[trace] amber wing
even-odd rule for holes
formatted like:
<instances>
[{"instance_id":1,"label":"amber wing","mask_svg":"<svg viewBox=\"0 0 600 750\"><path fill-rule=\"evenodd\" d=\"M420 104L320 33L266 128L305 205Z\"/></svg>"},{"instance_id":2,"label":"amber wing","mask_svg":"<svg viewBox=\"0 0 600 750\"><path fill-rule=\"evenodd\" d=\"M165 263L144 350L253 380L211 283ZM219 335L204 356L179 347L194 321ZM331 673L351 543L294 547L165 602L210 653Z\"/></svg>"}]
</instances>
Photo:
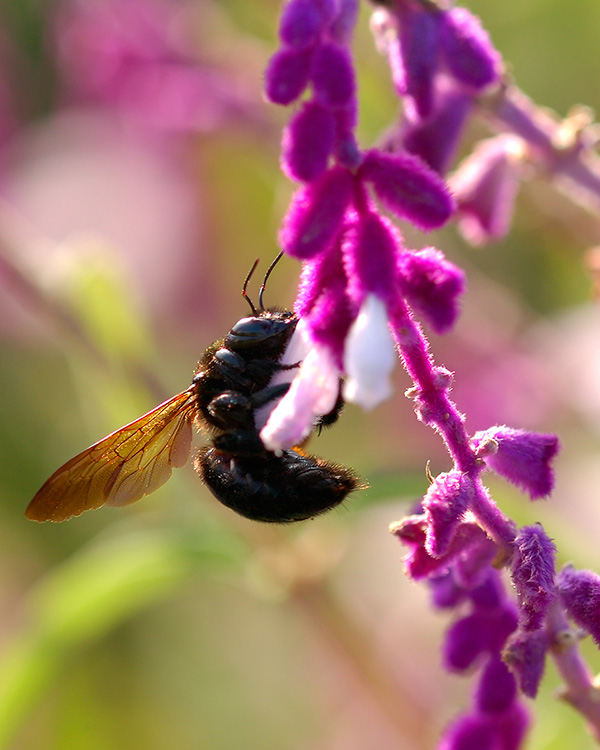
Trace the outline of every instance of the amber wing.
<instances>
[{"instance_id":1,"label":"amber wing","mask_svg":"<svg viewBox=\"0 0 600 750\"><path fill-rule=\"evenodd\" d=\"M151 493L167 481L174 467L182 467L186 462L191 451L192 422L196 409L194 391L190 388L164 402L143 416L109 435L74 457L55 472L38 491L26 510L27 518L38 521L63 521L84 511L106 505L118 506L130 504Z\"/></svg>"}]
</instances>

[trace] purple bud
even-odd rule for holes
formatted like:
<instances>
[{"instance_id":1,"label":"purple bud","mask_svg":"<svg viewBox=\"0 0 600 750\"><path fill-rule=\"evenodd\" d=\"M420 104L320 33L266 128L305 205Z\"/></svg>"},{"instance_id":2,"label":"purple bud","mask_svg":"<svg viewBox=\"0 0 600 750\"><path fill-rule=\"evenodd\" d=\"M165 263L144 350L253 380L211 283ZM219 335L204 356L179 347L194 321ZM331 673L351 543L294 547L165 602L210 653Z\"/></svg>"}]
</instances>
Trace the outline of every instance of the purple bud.
<instances>
[{"instance_id":1,"label":"purple bud","mask_svg":"<svg viewBox=\"0 0 600 750\"><path fill-rule=\"evenodd\" d=\"M479 456L484 459L489 468L529 493L533 500L549 495L554 484L554 475L550 463L558 451L559 445L557 437L553 435L528 432L501 426L497 426L475 434L472 443Z\"/></svg>"},{"instance_id":2,"label":"purple bud","mask_svg":"<svg viewBox=\"0 0 600 750\"><path fill-rule=\"evenodd\" d=\"M503 652L504 661L516 676L521 692L528 697L535 698L544 672L546 655L550 645L548 634L544 628L539 630L527 632L519 631L511 637Z\"/></svg>"},{"instance_id":3,"label":"purple bud","mask_svg":"<svg viewBox=\"0 0 600 750\"><path fill-rule=\"evenodd\" d=\"M448 671L461 672L471 667L480 655L488 649L488 625L487 618L478 613L473 613L453 623L445 634L445 641L443 647L443 659L445 667Z\"/></svg>"},{"instance_id":4,"label":"purple bud","mask_svg":"<svg viewBox=\"0 0 600 750\"><path fill-rule=\"evenodd\" d=\"M500 239L508 233L513 214L515 198L520 184L520 169L524 154L523 142L514 136L505 134L481 141L470 156L464 160L449 180L458 207L459 227L465 238L473 245L480 245Z\"/></svg>"},{"instance_id":5,"label":"purple bud","mask_svg":"<svg viewBox=\"0 0 600 750\"><path fill-rule=\"evenodd\" d=\"M339 11L329 30L331 37L342 43L348 43L352 35L357 19L359 8L359 0L340 0L337 4ZM319 0L322 4L323 0Z\"/></svg>"},{"instance_id":6,"label":"purple bud","mask_svg":"<svg viewBox=\"0 0 600 750\"><path fill-rule=\"evenodd\" d=\"M402 239L397 230L390 221L372 211L368 211L356 218L344 237L343 250L344 263L349 281L349 294L356 304L360 305L368 294L373 293L386 302L394 301L397 291L396 257L401 246Z\"/></svg>"},{"instance_id":7,"label":"purple bud","mask_svg":"<svg viewBox=\"0 0 600 750\"><path fill-rule=\"evenodd\" d=\"M372 183L376 193L384 205L398 216L411 222L424 231L440 227L447 221L455 209L454 202L447 187L441 178L418 158L407 154L386 154L374 149L367 152L359 172L361 178Z\"/></svg>"},{"instance_id":8,"label":"purple bud","mask_svg":"<svg viewBox=\"0 0 600 750\"><path fill-rule=\"evenodd\" d=\"M308 182L317 178L326 170L329 157L334 146L335 126L333 114L328 110L311 101L305 103L300 110L293 118L284 132L282 148L282 168L291 179Z\"/></svg>"},{"instance_id":9,"label":"purple bud","mask_svg":"<svg viewBox=\"0 0 600 750\"><path fill-rule=\"evenodd\" d=\"M436 558L447 552L453 539L457 529L469 505L473 492L473 484L469 476L461 472L455 470L438 475L431 484L424 498L423 506L428 522L426 545L427 551Z\"/></svg>"},{"instance_id":10,"label":"purple bud","mask_svg":"<svg viewBox=\"0 0 600 750\"><path fill-rule=\"evenodd\" d=\"M283 10L280 22L279 37L284 44L292 47L301 48L309 46L317 40L323 28L323 19L313 0L290 0L286 5Z\"/></svg>"},{"instance_id":11,"label":"purple bud","mask_svg":"<svg viewBox=\"0 0 600 750\"><path fill-rule=\"evenodd\" d=\"M354 177L346 168L334 167L312 182L299 188L294 195L283 221L279 236L280 245L287 254L303 260L309 259L326 250L335 239L341 229L347 208L351 201L354 182Z\"/></svg>"},{"instance_id":12,"label":"purple bud","mask_svg":"<svg viewBox=\"0 0 600 750\"><path fill-rule=\"evenodd\" d=\"M311 77L313 83L315 98L322 106L329 108L338 108L345 107L351 104L355 96L355 80L351 57L348 49L332 42L319 45L314 53Z\"/></svg>"},{"instance_id":13,"label":"purple bud","mask_svg":"<svg viewBox=\"0 0 600 750\"><path fill-rule=\"evenodd\" d=\"M557 588L564 606L568 614L574 621L578 625L590 634L599 646L600 644L600 578L596 573L587 570L579 571L567 564L557 576Z\"/></svg>"},{"instance_id":14,"label":"purple bud","mask_svg":"<svg viewBox=\"0 0 600 750\"><path fill-rule=\"evenodd\" d=\"M271 58L265 72L265 92L268 99L274 103L282 105L288 105L297 99L308 84L311 65L311 50L284 48L275 53Z\"/></svg>"},{"instance_id":15,"label":"purple bud","mask_svg":"<svg viewBox=\"0 0 600 750\"><path fill-rule=\"evenodd\" d=\"M502 713L512 704L516 697L516 684L515 679L501 659L497 656L493 656L486 665L481 676L476 695L476 703L479 710L485 713Z\"/></svg>"},{"instance_id":16,"label":"purple bud","mask_svg":"<svg viewBox=\"0 0 600 750\"><path fill-rule=\"evenodd\" d=\"M542 627L546 614L555 597L555 587L554 580L556 547L540 525L522 527L514 542L514 553L511 565L512 579L516 589L519 602L520 621L523 631L533 631Z\"/></svg>"},{"instance_id":17,"label":"purple bud","mask_svg":"<svg viewBox=\"0 0 600 750\"><path fill-rule=\"evenodd\" d=\"M415 113L418 118L425 119L431 114L433 107L433 81L437 66L440 14L421 10L404 12L400 32L400 50L403 69L403 79L404 87L399 93L410 98L414 104Z\"/></svg>"},{"instance_id":18,"label":"purple bud","mask_svg":"<svg viewBox=\"0 0 600 750\"><path fill-rule=\"evenodd\" d=\"M499 54L492 45L488 35L481 25L479 19L463 7L455 7L442 14L443 19L440 38L441 48L446 64L453 75L461 82L477 89L481 89L499 80L501 65L501 59Z\"/></svg>"},{"instance_id":19,"label":"purple bud","mask_svg":"<svg viewBox=\"0 0 600 750\"><path fill-rule=\"evenodd\" d=\"M398 256L398 266L400 273L400 283L402 292L411 306L425 317L437 334L445 333L454 323L458 315L458 298L464 291L465 281L463 272L458 267L446 260L442 252L431 247L417 252L404 252Z\"/></svg>"}]
</instances>

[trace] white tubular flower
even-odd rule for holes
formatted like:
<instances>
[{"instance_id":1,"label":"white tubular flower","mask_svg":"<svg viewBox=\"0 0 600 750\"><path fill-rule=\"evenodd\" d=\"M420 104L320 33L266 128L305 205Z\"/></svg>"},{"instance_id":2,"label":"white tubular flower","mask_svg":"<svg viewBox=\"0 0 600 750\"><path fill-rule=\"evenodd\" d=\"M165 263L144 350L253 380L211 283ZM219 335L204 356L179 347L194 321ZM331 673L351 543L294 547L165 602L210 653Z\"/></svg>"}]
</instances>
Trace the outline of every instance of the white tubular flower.
<instances>
[{"instance_id":1,"label":"white tubular flower","mask_svg":"<svg viewBox=\"0 0 600 750\"><path fill-rule=\"evenodd\" d=\"M306 324L303 319L300 319L292 336L279 362L282 365L291 365L302 362L313 347L313 343L309 336ZM257 409L255 413L255 425L259 432L263 429L270 415L282 398L269 401L266 405ZM292 382L299 375L299 366L294 368L278 370L269 382L269 386Z\"/></svg>"},{"instance_id":2,"label":"white tubular flower","mask_svg":"<svg viewBox=\"0 0 600 750\"><path fill-rule=\"evenodd\" d=\"M313 343L310 351L305 358L288 391L271 413L265 426L260 433L261 440L267 449L276 452L288 449L299 444L311 433L319 417L332 411L338 398L340 373L329 350L322 346Z\"/></svg>"},{"instance_id":3,"label":"white tubular flower","mask_svg":"<svg viewBox=\"0 0 600 750\"><path fill-rule=\"evenodd\" d=\"M344 365L347 378L344 385L343 397L347 402L356 403L368 411L392 395L390 375L395 365L397 356L391 334L388 327L388 319L386 307L382 300L372 293L365 298L358 315L350 329L345 344Z\"/></svg>"}]
</instances>

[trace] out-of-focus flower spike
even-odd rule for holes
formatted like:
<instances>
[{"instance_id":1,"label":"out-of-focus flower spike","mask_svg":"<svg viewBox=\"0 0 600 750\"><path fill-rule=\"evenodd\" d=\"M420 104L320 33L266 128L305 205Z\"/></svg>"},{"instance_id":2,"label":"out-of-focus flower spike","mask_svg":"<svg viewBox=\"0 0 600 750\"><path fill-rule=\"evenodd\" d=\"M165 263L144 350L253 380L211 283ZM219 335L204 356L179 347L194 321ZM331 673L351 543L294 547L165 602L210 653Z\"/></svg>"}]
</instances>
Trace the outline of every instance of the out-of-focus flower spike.
<instances>
[{"instance_id":1,"label":"out-of-focus flower spike","mask_svg":"<svg viewBox=\"0 0 600 750\"><path fill-rule=\"evenodd\" d=\"M372 409L392 394L390 375L396 363L397 356L391 334L389 330L387 309L383 301L374 294L369 294L365 298L358 315L351 327L346 338L344 358L344 368L346 375L343 394L346 401L358 404L366 409Z\"/></svg>"},{"instance_id":2,"label":"out-of-focus flower spike","mask_svg":"<svg viewBox=\"0 0 600 750\"><path fill-rule=\"evenodd\" d=\"M356 24L359 10L359 0L338 0L338 3L333 0L318 0L319 3L324 3L325 5L334 4L338 10L335 18L329 28L329 34L340 43L347 44L350 40Z\"/></svg>"},{"instance_id":3,"label":"out-of-focus flower spike","mask_svg":"<svg viewBox=\"0 0 600 750\"><path fill-rule=\"evenodd\" d=\"M538 499L547 496L552 490L554 483L554 476L551 463L559 448L558 438L554 435L535 433L502 426L497 426L475 434L472 443L479 457L484 459L488 467L512 483L528 492L532 499Z\"/></svg>"},{"instance_id":4,"label":"out-of-focus flower spike","mask_svg":"<svg viewBox=\"0 0 600 750\"><path fill-rule=\"evenodd\" d=\"M519 630L510 638L503 652L503 660L515 675L521 692L529 698L535 698L544 672L546 656L550 646L549 635L544 627L539 630L527 632Z\"/></svg>"},{"instance_id":5,"label":"out-of-focus flower spike","mask_svg":"<svg viewBox=\"0 0 600 750\"><path fill-rule=\"evenodd\" d=\"M468 715L461 717L446 729L437 750L499 750L498 738L494 727L488 719L478 713L474 715Z\"/></svg>"},{"instance_id":6,"label":"out-of-focus flower spike","mask_svg":"<svg viewBox=\"0 0 600 750\"><path fill-rule=\"evenodd\" d=\"M525 707L515 700L507 710L500 714L487 714L479 711L463 716L447 728L437 750L520 750L529 724L529 716Z\"/></svg>"},{"instance_id":7,"label":"out-of-focus flower spike","mask_svg":"<svg viewBox=\"0 0 600 750\"><path fill-rule=\"evenodd\" d=\"M398 267L400 278L400 286L403 294L414 310L422 314L436 333L443 334L453 326L459 312L458 300L464 291L465 283L464 273L458 267L446 260L442 252L432 247L416 252L406 251L398 254Z\"/></svg>"},{"instance_id":8,"label":"out-of-focus flower spike","mask_svg":"<svg viewBox=\"0 0 600 750\"><path fill-rule=\"evenodd\" d=\"M556 547L540 525L522 527L514 542L514 553L511 565L512 579L517 592L519 603L519 616L521 628L525 631L537 630L542 626L549 609L555 597L555 587L554 580Z\"/></svg>"},{"instance_id":9,"label":"out-of-focus flower spike","mask_svg":"<svg viewBox=\"0 0 600 750\"><path fill-rule=\"evenodd\" d=\"M350 171L342 167L333 167L315 180L299 188L293 197L289 208L283 220L279 235L280 245L286 254L304 260L310 259L319 253L324 252L335 239L341 229L346 211L351 201L354 182L354 177Z\"/></svg>"},{"instance_id":10,"label":"out-of-focus flower spike","mask_svg":"<svg viewBox=\"0 0 600 750\"><path fill-rule=\"evenodd\" d=\"M447 552L458 527L469 505L473 491L472 481L469 476L461 472L454 470L449 472L438 475L429 487L423 501L423 508L428 521L426 544L427 551L435 557L441 556Z\"/></svg>"},{"instance_id":11,"label":"out-of-focus flower spike","mask_svg":"<svg viewBox=\"0 0 600 750\"><path fill-rule=\"evenodd\" d=\"M427 166L420 158L406 154L389 155L374 149L367 152L359 171L360 178L371 183L378 197L387 208L401 218L410 221L425 232L442 226L450 217L456 208L453 199L442 178Z\"/></svg>"},{"instance_id":12,"label":"out-of-focus flower spike","mask_svg":"<svg viewBox=\"0 0 600 750\"><path fill-rule=\"evenodd\" d=\"M312 50L289 48L281 48L271 58L265 72L265 92L268 99L273 103L285 106L295 101L302 93L308 84L311 67Z\"/></svg>"},{"instance_id":13,"label":"out-of-focus flower spike","mask_svg":"<svg viewBox=\"0 0 600 750\"><path fill-rule=\"evenodd\" d=\"M449 569L438 576L430 578L429 583L433 605L441 609L451 609L457 606L466 598L467 594L466 590L459 585L452 573L452 569Z\"/></svg>"},{"instance_id":14,"label":"out-of-focus flower spike","mask_svg":"<svg viewBox=\"0 0 600 750\"><path fill-rule=\"evenodd\" d=\"M441 26L440 46L446 65L455 77L461 82L478 90L482 89L498 81L501 73L501 57L492 45L487 33L483 28L478 18L463 7L456 7L442 13L443 19Z\"/></svg>"},{"instance_id":15,"label":"out-of-focus flower spike","mask_svg":"<svg viewBox=\"0 0 600 750\"><path fill-rule=\"evenodd\" d=\"M316 3L312 0L290 0L283 8L279 29L279 36L284 45L297 48L305 48L317 41L325 26L324 19Z\"/></svg>"},{"instance_id":16,"label":"out-of-focus flower spike","mask_svg":"<svg viewBox=\"0 0 600 750\"><path fill-rule=\"evenodd\" d=\"M449 181L458 207L459 227L465 238L473 245L479 245L498 240L505 236L509 230L514 208L514 203L520 182L521 164L525 155L523 142L515 136L504 134L480 142L474 150L460 165Z\"/></svg>"},{"instance_id":17,"label":"out-of-focus flower spike","mask_svg":"<svg viewBox=\"0 0 600 750\"><path fill-rule=\"evenodd\" d=\"M578 570L570 565L566 565L557 576L557 588L563 605L573 621L591 635L596 644L600 646L600 576L592 571L586 570Z\"/></svg>"},{"instance_id":18,"label":"out-of-focus flower spike","mask_svg":"<svg viewBox=\"0 0 600 750\"><path fill-rule=\"evenodd\" d=\"M356 88L354 71L350 54L347 48L333 42L326 42L319 45L313 55L311 76L315 98L322 106L335 109L345 107L351 104L355 96Z\"/></svg>"},{"instance_id":19,"label":"out-of-focus flower spike","mask_svg":"<svg viewBox=\"0 0 600 750\"><path fill-rule=\"evenodd\" d=\"M414 115L422 119L429 117L433 109L433 83L438 61L439 22L440 14L419 10L403 12L400 29L400 51L403 68L403 75L401 79L403 85L399 92L402 96L409 97L405 104L414 109Z\"/></svg>"},{"instance_id":20,"label":"out-of-focus flower spike","mask_svg":"<svg viewBox=\"0 0 600 750\"><path fill-rule=\"evenodd\" d=\"M332 112L312 101L305 103L298 113L291 120L283 135L282 152L282 168L291 179L306 182L316 179L326 170L330 154L334 146L335 136L335 121Z\"/></svg>"},{"instance_id":21,"label":"out-of-focus flower spike","mask_svg":"<svg viewBox=\"0 0 600 750\"><path fill-rule=\"evenodd\" d=\"M425 120L409 117L406 112L396 139L400 145L395 150L403 149L420 158L437 173L443 176L452 165L466 121L473 108L473 97L464 92L464 88L456 84L454 79L439 73L434 80L434 103L432 115Z\"/></svg>"}]
</instances>

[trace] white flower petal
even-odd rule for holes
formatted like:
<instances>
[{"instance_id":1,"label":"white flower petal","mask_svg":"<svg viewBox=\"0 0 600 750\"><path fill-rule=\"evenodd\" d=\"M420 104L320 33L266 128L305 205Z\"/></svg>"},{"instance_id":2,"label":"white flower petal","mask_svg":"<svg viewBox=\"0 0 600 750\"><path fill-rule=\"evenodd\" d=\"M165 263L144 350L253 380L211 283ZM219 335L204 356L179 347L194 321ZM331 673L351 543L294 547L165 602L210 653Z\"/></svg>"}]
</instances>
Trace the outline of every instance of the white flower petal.
<instances>
[{"instance_id":1,"label":"white flower petal","mask_svg":"<svg viewBox=\"0 0 600 750\"><path fill-rule=\"evenodd\" d=\"M309 336L307 327L303 319L300 319L282 356L279 361L281 365L288 365L302 362L305 358L313 346L313 343ZM254 420L256 427L259 431L263 429L270 415L282 398L271 401L255 411L255 416ZM299 372L299 368L289 368L291 369L278 370L271 379L268 386L272 386L283 383L291 383L297 376Z\"/></svg>"},{"instance_id":2,"label":"white flower petal","mask_svg":"<svg viewBox=\"0 0 600 750\"><path fill-rule=\"evenodd\" d=\"M311 350L305 358L287 393L272 411L265 426L260 433L263 443L268 450L279 451L290 448L302 442L313 430L316 422L322 415L327 414L333 409L338 398L340 373L328 349L313 343Z\"/></svg>"},{"instance_id":3,"label":"white flower petal","mask_svg":"<svg viewBox=\"0 0 600 750\"><path fill-rule=\"evenodd\" d=\"M388 327L388 318L385 304L376 296L372 294L366 297L346 339L344 361L346 376L343 395L346 401L357 404L366 409L371 409L392 395L390 375L395 365L397 357L392 337Z\"/></svg>"}]
</instances>

